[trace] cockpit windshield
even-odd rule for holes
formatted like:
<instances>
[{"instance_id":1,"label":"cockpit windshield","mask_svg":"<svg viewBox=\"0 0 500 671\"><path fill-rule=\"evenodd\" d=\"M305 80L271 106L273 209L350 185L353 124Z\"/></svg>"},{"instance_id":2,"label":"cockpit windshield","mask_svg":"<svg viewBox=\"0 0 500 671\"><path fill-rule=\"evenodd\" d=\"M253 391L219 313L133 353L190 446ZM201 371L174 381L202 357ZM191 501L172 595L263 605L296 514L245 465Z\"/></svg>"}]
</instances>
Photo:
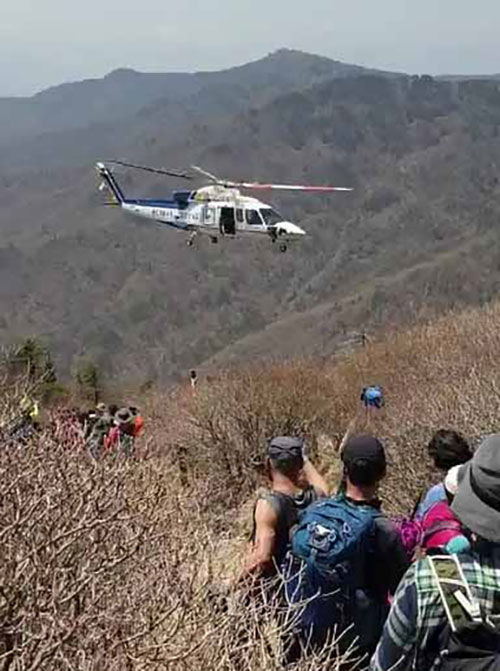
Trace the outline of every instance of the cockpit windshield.
<instances>
[{"instance_id":1,"label":"cockpit windshield","mask_svg":"<svg viewBox=\"0 0 500 671\"><path fill-rule=\"evenodd\" d=\"M283 217L277 212L271 208L267 208L265 209L261 209L260 212L267 226L271 226L279 222L283 221Z\"/></svg>"}]
</instances>

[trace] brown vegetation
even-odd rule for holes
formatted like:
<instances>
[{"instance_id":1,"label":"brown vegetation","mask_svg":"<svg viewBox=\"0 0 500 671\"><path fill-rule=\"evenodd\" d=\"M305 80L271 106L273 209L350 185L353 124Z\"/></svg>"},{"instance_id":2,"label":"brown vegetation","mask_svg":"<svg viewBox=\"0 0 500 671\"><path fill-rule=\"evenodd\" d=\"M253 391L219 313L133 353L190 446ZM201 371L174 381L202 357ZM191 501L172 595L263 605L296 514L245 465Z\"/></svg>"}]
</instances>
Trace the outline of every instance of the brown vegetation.
<instances>
[{"instance_id":1,"label":"brown vegetation","mask_svg":"<svg viewBox=\"0 0 500 671\"><path fill-rule=\"evenodd\" d=\"M239 563L249 531L252 491L260 483L259 468L265 438L279 431L305 434L312 457L327 471L333 488L338 477L337 444L354 417L355 430L371 429L385 440L390 456L389 476L383 493L390 512L406 512L431 475L423 449L435 429L447 426L459 429L475 443L482 434L497 430L500 401L496 356L500 343L500 305L450 315L430 324L395 333L339 362L304 360L229 373L209 382L202 380L194 397L187 388L147 402L147 450L143 446L138 460L127 462L110 456L96 463L81 449L54 442L48 430L25 446L0 446L0 670L140 670L144 669L269 670L279 668L279 637L275 608L241 593L229 593L227 587ZM360 387L375 382L386 388L387 407L378 415L358 410ZM334 663L316 659L301 664L300 670L336 668ZM9 397L10 389L2 389L0 397ZM327 653L334 656L335 644Z\"/></svg>"}]
</instances>

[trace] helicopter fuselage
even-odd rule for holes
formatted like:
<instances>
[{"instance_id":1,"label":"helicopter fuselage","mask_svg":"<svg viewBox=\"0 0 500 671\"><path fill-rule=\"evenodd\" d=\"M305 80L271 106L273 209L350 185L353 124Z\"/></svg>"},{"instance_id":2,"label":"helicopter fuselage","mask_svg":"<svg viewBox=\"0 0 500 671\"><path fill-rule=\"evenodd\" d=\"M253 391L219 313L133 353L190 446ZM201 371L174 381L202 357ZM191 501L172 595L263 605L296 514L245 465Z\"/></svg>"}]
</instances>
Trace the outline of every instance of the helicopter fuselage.
<instances>
[{"instance_id":1,"label":"helicopter fuselage","mask_svg":"<svg viewBox=\"0 0 500 671\"><path fill-rule=\"evenodd\" d=\"M191 244L196 234L205 234L215 242L220 238L244 235L265 235L274 242L279 242L281 251L285 251L288 243L302 239L306 234L304 230L295 224L286 220L272 207L254 198L242 195L238 189L214 185L206 186L194 191L179 191L174 193L171 199L165 200L125 198L112 173L102 164L98 164L98 170L113 197L113 203L129 214L152 220L159 224L191 233L188 243Z\"/></svg>"},{"instance_id":2,"label":"helicopter fuselage","mask_svg":"<svg viewBox=\"0 0 500 671\"><path fill-rule=\"evenodd\" d=\"M194 199L182 204L177 200L167 201L139 200L133 201L127 200L121 203L122 209L131 214L156 221L157 223L166 225L179 229L214 236L227 236L264 234L273 238L289 242L305 235L305 231L295 224L285 220L270 206L255 199L241 196L238 201L208 200L199 203Z\"/></svg>"}]
</instances>

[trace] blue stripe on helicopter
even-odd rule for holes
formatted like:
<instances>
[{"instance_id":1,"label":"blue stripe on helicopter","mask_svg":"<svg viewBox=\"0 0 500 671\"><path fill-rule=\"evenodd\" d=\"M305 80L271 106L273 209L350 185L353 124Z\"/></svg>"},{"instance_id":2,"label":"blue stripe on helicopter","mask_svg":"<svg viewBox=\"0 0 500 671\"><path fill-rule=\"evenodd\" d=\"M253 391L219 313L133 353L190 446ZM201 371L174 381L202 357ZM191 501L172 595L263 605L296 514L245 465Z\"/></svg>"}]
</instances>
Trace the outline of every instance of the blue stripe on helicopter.
<instances>
[{"instance_id":1,"label":"blue stripe on helicopter","mask_svg":"<svg viewBox=\"0 0 500 671\"><path fill-rule=\"evenodd\" d=\"M170 200L159 200L137 199L126 199L124 202L128 204L150 207L167 208L180 209L178 201Z\"/></svg>"}]
</instances>

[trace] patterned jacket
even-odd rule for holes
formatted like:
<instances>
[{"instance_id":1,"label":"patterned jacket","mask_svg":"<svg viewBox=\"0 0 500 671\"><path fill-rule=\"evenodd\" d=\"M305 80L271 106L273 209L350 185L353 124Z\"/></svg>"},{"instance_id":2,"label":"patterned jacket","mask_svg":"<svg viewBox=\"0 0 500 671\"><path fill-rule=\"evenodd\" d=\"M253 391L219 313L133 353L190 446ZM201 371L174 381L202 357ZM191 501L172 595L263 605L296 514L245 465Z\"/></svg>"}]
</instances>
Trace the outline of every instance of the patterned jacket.
<instances>
[{"instance_id":1,"label":"patterned jacket","mask_svg":"<svg viewBox=\"0 0 500 671\"><path fill-rule=\"evenodd\" d=\"M397 591L379 644L370 664L370 671L427 671L439 668L443 634L448 623L429 559L427 557L418 561L408 570ZM460 563L473 594L479 602L482 611L495 625L500 626L500 545L482 542L475 545L471 552L460 555ZM436 562L445 560L438 556L433 556Z\"/></svg>"}]
</instances>

